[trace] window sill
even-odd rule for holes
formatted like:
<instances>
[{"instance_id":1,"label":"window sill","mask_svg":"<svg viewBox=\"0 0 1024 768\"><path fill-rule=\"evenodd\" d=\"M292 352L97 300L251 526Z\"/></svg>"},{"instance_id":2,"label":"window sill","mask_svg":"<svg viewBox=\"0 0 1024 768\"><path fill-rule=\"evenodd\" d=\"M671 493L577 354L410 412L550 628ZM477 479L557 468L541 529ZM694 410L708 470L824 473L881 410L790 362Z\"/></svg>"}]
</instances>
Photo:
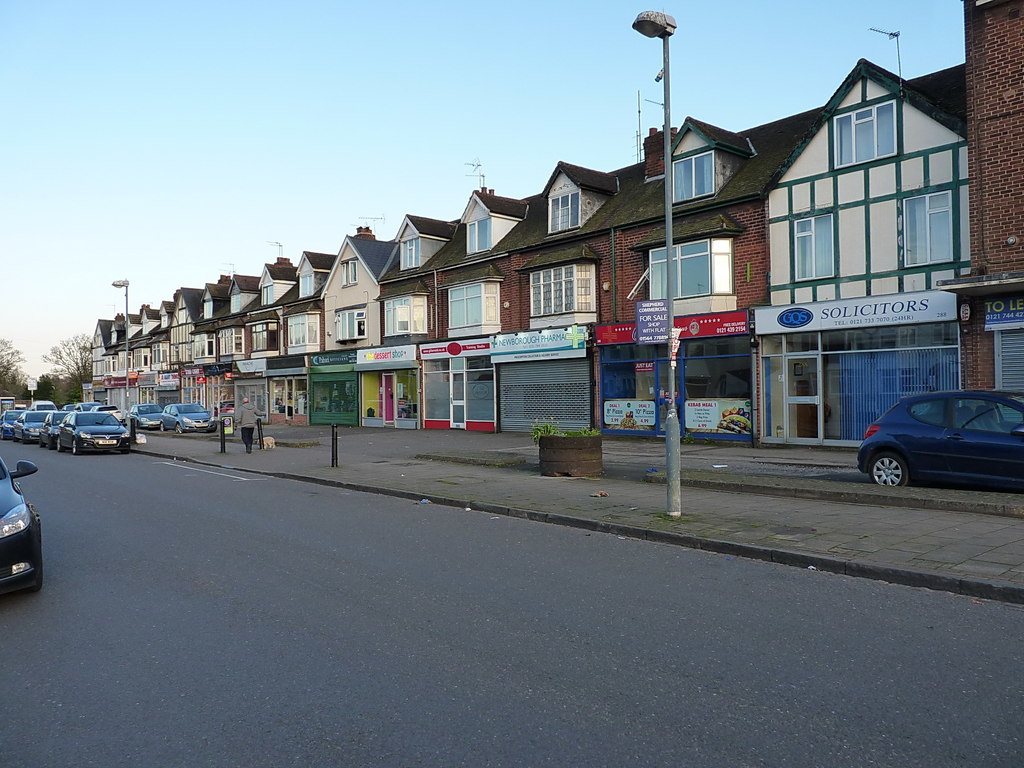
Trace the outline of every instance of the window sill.
<instances>
[{"instance_id":1,"label":"window sill","mask_svg":"<svg viewBox=\"0 0 1024 768\"><path fill-rule=\"evenodd\" d=\"M588 324L597 322L597 311L591 311L585 312L564 313L536 316L530 317L530 330L541 330L554 327Z\"/></svg>"}]
</instances>

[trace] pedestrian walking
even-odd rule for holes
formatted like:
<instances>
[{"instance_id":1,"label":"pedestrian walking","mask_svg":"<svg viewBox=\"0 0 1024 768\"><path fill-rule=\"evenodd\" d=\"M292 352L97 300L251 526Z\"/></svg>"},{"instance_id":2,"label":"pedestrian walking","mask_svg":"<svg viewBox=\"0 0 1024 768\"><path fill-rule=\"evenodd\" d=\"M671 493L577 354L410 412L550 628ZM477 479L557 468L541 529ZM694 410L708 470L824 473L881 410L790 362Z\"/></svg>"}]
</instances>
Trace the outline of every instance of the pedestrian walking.
<instances>
[{"instance_id":1,"label":"pedestrian walking","mask_svg":"<svg viewBox=\"0 0 1024 768\"><path fill-rule=\"evenodd\" d=\"M235 418L241 433L241 438L247 453L252 453L253 434L259 420L267 415L261 412L256 409L255 405L251 403L248 397L243 397L242 404L236 411Z\"/></svg>"}]
</instances>

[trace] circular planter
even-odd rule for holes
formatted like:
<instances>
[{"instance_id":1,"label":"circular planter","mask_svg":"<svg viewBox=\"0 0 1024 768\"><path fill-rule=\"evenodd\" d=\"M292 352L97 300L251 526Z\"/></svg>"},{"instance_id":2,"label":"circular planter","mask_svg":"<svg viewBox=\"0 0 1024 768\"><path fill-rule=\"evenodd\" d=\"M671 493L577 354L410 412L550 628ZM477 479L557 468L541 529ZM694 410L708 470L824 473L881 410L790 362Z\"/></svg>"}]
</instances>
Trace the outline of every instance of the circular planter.
<instances>
[{"instance_id":1,"label":"circular planter","mask_svg":"<svg viewBox=\"0 0 1024 768\"><path fill-rule=\"evenodd\" d=\"M586 436L564 436L546 435L539 438L538 443L539 447L540 473L545 476L564 476L577 477L594 476L603 474L602 435Z\"/></svg>"}]
</instances>

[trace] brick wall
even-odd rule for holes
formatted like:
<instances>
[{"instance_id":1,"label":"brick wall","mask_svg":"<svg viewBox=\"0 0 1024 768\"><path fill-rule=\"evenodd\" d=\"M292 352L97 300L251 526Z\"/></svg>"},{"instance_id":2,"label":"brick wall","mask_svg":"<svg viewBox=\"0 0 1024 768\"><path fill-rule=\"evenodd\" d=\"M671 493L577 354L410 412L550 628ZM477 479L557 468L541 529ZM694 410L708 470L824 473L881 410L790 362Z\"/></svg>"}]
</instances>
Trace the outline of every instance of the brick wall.
<instances>
[{"instance_id":1,"label":"brick wall","mask_svg":"<svg viewBox=\"0 0 1024 768\"><path fill-rule=\"evenodd\" d=\"M1014 0L977 6L973 0L964 1L969 166L971 179L969 190L970 243L973 275L987 275L1024 271L1024 0ZM961 323L963 385L970 388L989 388L995 385L994 333L984 331L984 298L972 298L970 323Z\"/></svg>"}]
</instances>

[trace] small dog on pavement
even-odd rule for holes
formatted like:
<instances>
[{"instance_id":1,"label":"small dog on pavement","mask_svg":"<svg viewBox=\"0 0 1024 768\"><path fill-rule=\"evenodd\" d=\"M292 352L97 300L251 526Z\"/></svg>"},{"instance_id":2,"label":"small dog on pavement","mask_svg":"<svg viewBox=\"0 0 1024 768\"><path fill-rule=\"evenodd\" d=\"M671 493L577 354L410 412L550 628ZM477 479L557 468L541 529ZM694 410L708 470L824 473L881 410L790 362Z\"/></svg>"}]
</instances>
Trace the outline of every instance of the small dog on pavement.
<instances>
[{"instance_id":1,"label":"small dog on pavement","mask_svg":"<svg viewBox=\"0 0 1024 768\"><path fill-rule=\"evenodd\" d=\"M266 436L263 439L263 449L266 450L272 449L276 447L276 441L274 437Z\"/></svg>"}]
</instances>

